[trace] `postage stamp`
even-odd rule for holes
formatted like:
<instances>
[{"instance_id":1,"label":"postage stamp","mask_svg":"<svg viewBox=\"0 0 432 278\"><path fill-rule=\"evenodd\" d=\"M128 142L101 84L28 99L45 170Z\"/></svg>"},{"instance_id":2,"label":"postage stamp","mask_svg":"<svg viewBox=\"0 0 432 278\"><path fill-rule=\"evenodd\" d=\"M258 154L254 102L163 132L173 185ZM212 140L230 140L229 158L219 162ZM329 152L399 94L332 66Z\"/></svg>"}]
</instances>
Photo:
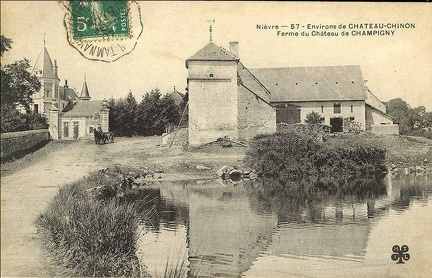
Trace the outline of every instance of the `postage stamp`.
<instances>
[{"instance_id":1,"label":"postage stamp","mask_svg":"<svg viewBox=\"0 0 432 278\"><path fill-rule=\"evenodd\" d=\"M142 24L139 4L135 1L127 1L123 0L113 1L85 0L72 0L62 2L66 8L65 21L69 43L73 46L85 57L89 59L107 62L112 62L117 60L133 50L142 32Z\"/></svg>"},{"instance_id":2,"label":"postage stamp","mask_svg":"<svg viewBox=\"0 0 432 278\"><path fill-rule=\"evenodd\" d=\"M130 23L128 1L71 1L70 10L71 8L71 19L73 38L76 39L84 39L104 37L126 37L130 35Z\"/></svg>"}]
</instances>

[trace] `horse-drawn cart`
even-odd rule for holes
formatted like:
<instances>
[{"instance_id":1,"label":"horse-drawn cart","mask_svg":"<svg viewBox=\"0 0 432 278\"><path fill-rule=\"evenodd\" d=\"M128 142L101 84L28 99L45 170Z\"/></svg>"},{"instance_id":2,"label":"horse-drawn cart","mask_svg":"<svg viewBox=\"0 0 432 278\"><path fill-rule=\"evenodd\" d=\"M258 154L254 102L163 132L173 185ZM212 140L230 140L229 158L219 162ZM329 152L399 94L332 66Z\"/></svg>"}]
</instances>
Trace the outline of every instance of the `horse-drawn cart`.
<instances>
[{"instance_id":1,"label":"horse-drawn cart","mask_svg":"<svg viewBox=\"0 0 432 278\"><path fill-rule=\"evenodd\" d=\"M95 128L94 133L95 144L104 144L108 142L110 143L114 142L114 132L103 132L96 130Z\"/></svg>"}]
</instances>

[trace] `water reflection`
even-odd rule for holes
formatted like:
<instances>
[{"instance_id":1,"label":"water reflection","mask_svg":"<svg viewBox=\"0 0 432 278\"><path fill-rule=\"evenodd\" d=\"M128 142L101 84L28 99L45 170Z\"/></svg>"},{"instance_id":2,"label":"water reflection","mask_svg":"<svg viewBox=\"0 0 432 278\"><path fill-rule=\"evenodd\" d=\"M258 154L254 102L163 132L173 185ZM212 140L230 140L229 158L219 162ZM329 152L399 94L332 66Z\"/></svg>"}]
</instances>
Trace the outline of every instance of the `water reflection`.
<instances>
[{"instance_id":1,"label":"water reflection","mask_svg":"<svg viewBox=\"0 0 432 278\"><path fill-rule=\"evenodd\" d=\"M370 235L374 225L391 214L399 213L409 209L413 202L419 202L426 206L430 206L432 186L427 177L409 177L400 178L370 179L353 181L349 184L341 183L340 190L330 193L325 190L325 185L313 188L309 183L291 185L275 184L270 181L245 182L232 186L227 186L214 181L204 181L179 184L164 184L156 188L146 189L142 194L151 197L146 204L153 206L154 212L142 223L143 231L140 241L140 250L143 262L153 276L162 276L168 264L174 267L184 260L190 276L219 277L238 277L243 274L258 273L264 275L266 270L261 268L260 262L268 258L276 257L284 261L288 258L328 258L359 263L364 261ZM305 274L300 269L299 275Z\"/></svg>"}]
</instances>

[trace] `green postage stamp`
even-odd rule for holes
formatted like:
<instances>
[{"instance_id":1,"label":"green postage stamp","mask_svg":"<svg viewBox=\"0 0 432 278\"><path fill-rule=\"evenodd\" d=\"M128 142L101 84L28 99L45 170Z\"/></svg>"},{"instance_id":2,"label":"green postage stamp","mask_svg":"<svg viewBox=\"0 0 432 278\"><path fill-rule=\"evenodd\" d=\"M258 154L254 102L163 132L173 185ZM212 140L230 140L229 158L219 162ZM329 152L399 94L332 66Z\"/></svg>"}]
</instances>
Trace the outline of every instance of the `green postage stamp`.
<instances>
[{"instance_id":1,"label":"green postage stamp","mask_svg":"<svg viewBox=\"0 0 432 278\"><path fill-rule=\"evenodd\" d=\"M72 30L74 39L81 39L107 37L126 37L130 35L130 24L128 3L125 1L71 1L70 9L72 17L71 18Z\"/></svg>"},{"instance_id":2,"label":"green postage stamp","mask_svg":"<svg viewBox=\"0 0 432 278\"><path fill-rule=\"evenodd\" d=\"M67 30L69 43L73 46L84 56L89 59L110 62L117 60L133 50L142 32L142 24L139 4L135 1L130 1L120 0L114 1L80 0L63 1L66 8L65 23Z\"/></svg>"}]
</instances>

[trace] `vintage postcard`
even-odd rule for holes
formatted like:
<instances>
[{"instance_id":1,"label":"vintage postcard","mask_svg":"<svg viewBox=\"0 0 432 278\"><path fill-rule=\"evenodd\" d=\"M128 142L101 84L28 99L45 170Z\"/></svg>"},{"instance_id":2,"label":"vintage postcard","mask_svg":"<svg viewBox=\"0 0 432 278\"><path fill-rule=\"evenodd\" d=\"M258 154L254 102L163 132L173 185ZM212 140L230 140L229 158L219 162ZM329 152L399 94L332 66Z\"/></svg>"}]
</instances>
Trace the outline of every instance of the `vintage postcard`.
<instances>
[{"instance_id":1,"label":"vintage postcard","mask_svg":"<svg viewBox=\"0 0 432 278\"><path fill-rule=\"evenodd\" d=\"M1 1L1 276L6 277L80 277L103 276L178 277L431 277L432 234L432 6L424 3L236 2L136 1L71 0L67 1Z\"/></svg>"}]
</instances>

